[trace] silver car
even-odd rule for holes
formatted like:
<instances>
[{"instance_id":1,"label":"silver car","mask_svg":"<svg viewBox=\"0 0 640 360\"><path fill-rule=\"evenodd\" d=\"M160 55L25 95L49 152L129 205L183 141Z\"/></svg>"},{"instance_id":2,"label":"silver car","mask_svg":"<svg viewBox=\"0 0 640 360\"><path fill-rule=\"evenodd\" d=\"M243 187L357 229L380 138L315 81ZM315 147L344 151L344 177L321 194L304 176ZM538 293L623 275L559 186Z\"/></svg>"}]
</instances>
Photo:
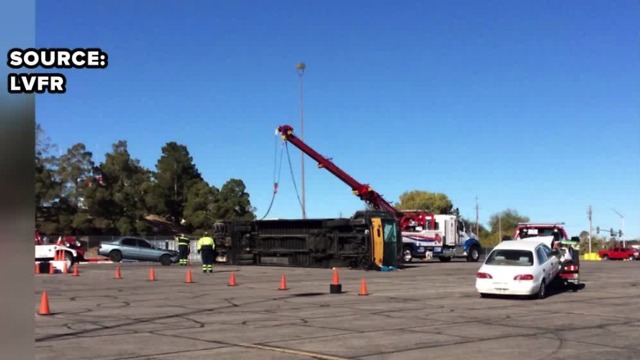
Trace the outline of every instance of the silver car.
<instances>
[{"instance_id":1,"label":"silver car","mask_svg":"<svg viewBox=\"0 0 640 360\"><path fill-rule=\"evenodd\" d=\"M142 238L132 237L123 237L113 241L103 241L98 248L98 255L107 257L112 261L117 263L124 259L130 260L149 261L159 261L163 266L168 266L179 261L179 252L172 250L159 249L153 246L146 240Z\"/></svg>"}]
</instances>

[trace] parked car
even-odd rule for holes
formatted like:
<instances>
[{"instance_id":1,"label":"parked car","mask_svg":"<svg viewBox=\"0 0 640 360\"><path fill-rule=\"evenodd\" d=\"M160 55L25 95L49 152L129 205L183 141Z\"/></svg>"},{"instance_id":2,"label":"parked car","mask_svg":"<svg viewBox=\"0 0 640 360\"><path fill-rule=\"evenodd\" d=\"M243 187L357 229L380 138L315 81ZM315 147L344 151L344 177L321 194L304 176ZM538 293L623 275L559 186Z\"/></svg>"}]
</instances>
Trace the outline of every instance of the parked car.
<instances>
[{"instance_id":1,"label":"parked car","mask_svg":"<svg viewBox=\"0 0 640 360\"><path fill-rule=\"evenodd\" d=\"M546 290L548 286L558 275L561 269L558 250L553 250L543 243L539 241L525 239L518 241L503 241L494 248L476 274L476 289L483 298L488 294L534 296L541 299L546 297Z\"/></svg>"},{"instance_id":2,"label":"parked car","mask_svg":"<svg viewBox=\"0 0 640 360\"><path fill-rule=\"evenodd\" d=\"M640 255L639 251L633 248L629 247L628 248L622 247L616 247L606 250L600 250L599 255L602 260L625 260L627 259L632 260L636 260L640 259Z\"/></svg>"},{"instance_id":3,"label":"parked car","mask_svg":"<svg viewBox=\"0 0 640 360\"><path fill-rule=\"evenodd\" d=\"M163 266L168 266L179 261L179 252L172 250L159 249L153 246L146 240L142 238L130 237L123 237L113 241L105 241L101 242L98 248L98 254L107 257L114 262L119 262L124 259L130 260L149 261L159 261Z\"/></svg>"}]
</instances>

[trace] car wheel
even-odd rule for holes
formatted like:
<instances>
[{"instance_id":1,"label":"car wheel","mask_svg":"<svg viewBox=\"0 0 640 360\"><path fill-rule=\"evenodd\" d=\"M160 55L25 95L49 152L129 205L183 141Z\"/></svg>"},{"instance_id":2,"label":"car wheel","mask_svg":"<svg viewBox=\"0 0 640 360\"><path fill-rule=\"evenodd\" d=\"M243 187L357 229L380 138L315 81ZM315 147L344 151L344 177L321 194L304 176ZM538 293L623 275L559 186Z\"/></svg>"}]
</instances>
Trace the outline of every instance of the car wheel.
<instances>
[{"instance_id":1,"label":"car wheel","mask_svg":"<svg viewBox=\"0 0 640 360\"><path fill-rule=\"evenodd\" d=\"M607 255L603 255L601 259L605 261L608 260L609 260L609 256Z\"/></svg>"},{"instance_id":2,"label":"car wheel","mask_svg":"<svg viewBox=\"0 0 640 360\"><path fill-rule=\"evenodd\" d=\"M632 261L636 259L635 258L633 255L630 255L628 259L628 260Z\"/></svg>"},{"instance_id":3,"label":"car wheel","mask_svg":"<svg viewBox=\"0 0 640 360\"><path fill-rule=\"evenodd\" d=\"M544 299L546 296L546 281L543 279L540 285L540 287L536 295L538 296L535 296L539 299Z\"/></svg>"},{"instance_id":4,"label":"car wheel","mask_svg":"<svg viewBox=\"0 0 640 360\"><path fill-rule=\"evenodd\" d=\"M480 254L478 246L475 246L475 245L471 247L467 256L467 261L470 262L476 262L479 260Z\"/></svg>"},{"instance_id":5,"label":"car wheel","mask_svg":"<svg viewBox=\"0 0 640 360\"><path fill-rule=\"evenodd\" d=\"M110 260L115 263L118 263L123 259L121 251L115 250L111 252L110 251L109 258Z\"/></svg>"},{"instance_id":6,"label":"car wheel","mask_svg":"<svg viewBox=\"0 0 640 360\"><path fill-rule=\"evenodd\" d=\"M165 254L161 256L159 260L162 266L168 266L172 264L171 256L167 254Z\"/></svg>"},{"instance_id":7,"label":"car wheel","mask_svg":"<svg viewBox=\"0 0 640 360\"><path fill-rule=\"evenodd\" d=\"M404 263L410 263L412 260L411 248L407 247L403 250L403 254L402 259Z\"/></svg>"}]
</instances>

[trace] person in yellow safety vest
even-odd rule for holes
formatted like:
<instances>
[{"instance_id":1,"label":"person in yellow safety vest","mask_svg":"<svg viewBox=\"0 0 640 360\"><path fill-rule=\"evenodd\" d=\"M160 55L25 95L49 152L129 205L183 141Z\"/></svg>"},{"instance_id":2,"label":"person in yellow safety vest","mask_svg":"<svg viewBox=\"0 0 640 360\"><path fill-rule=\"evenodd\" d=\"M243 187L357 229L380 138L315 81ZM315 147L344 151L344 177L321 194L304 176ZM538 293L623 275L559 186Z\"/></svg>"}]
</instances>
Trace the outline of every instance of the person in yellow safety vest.
<instances>
[{"instance_id":1,"label":"person in yellow safety vest","mask_svg":"<svg viewBox=\"0 0 640 360\"><path fill-rule=\"evenodd\" d=\"M178 242L179 256L179 265L184 266L188 265L189 246L190 242L189 238L187 238L184 234L180 234L177 238Z\"/></svg>"},{"instance_id":2,"label":"person in yellow safety vest","mask_svg":"<svg viewBox=\"0 0 640 360\"><path fill-rule=\"evenodd\" d=\"M207 272L212 273L214 259L214 255L215 243L213 238L209 237L207 232L205 232L203 237L200 238L197 243L197 250L201 255L202 260L202 264L203 273Z\"/></svg>"}]
</instances>

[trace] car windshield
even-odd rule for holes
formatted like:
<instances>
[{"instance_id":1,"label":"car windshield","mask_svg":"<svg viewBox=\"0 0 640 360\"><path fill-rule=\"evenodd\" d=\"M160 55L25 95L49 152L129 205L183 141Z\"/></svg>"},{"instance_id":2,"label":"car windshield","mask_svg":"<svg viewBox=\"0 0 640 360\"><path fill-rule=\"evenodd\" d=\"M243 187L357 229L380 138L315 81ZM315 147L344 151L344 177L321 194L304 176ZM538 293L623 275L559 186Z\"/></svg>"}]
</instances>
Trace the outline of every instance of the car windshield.
<instances>
[{"instance_id":1,"label":"car windshield","mask_svg":"<svg viewBox=\"0 0 640 360\"><path fill-rule=\"evenodd\" d=\"M533 266L533 256L532 251L524 250L500 249L498 250L494 250L489 256L486 261L486 265L494 265L517 266Z\"/></svg>"}]
</instances>

